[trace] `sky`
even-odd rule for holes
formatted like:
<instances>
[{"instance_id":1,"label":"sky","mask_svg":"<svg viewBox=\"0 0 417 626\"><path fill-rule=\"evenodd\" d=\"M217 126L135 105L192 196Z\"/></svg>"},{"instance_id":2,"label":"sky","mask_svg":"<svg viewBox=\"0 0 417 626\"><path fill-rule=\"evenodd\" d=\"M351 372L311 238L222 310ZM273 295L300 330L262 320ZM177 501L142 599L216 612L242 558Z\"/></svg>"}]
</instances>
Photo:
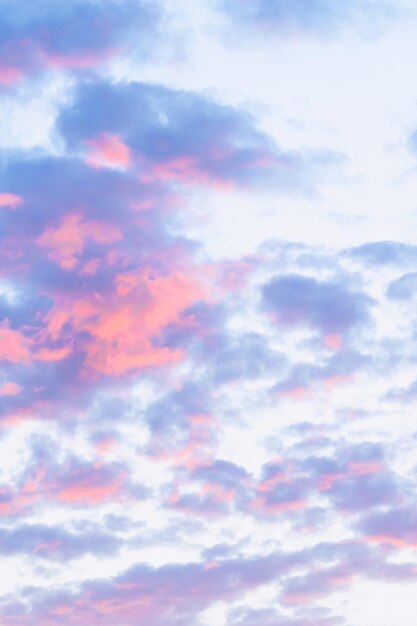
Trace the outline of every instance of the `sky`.
<instances>
[{"instance_id":1,"label":"sky","mask_svg":"<svg viewBox=\"0 0 417 626\"><path fill-rule=\"evenodd\" d=\"M413 0L0 0L0 626L415 626L417 604L417 90L413 67L417 52L417 2Z\"/></svg>"}]
</instances>

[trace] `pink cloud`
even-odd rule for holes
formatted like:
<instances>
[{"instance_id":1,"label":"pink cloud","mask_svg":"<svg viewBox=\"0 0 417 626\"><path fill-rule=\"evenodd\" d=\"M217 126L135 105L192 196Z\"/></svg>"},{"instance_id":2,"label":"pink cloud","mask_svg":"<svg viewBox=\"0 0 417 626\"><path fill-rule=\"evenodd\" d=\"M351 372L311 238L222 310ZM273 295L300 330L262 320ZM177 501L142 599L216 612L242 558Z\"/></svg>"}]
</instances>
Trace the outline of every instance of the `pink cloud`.
<instances>
[{"instance_id":1,"label":"pink cloud","mask_svg":"<svg viewBox=\"0 0 417 626\"><path fill-rule=\"evenodd\" d=\"M352 475L362 475L375 474L383 471L384 467L382 463L377 461L366 461L362 462L358 461L351 461L348 465L349 473Z\"/></svg>"},{"instance_id":2,"label":"pink cloud","mask_svg":"<svg viewBox=\"0 0 417 626\"><path fill-rule=\"evenodd\" d=\"M223 503L229 503L233 501L236 495L236 489L232 488L226 488L221 485L217 483L212 483L208 482L201 486L201 493L203 496L207 495L211 496L215 501Z\"/></svg>"},{"instance_id":3,"label":"pink cloud","mask_svg":"<svg viewBox=\"0 0 417 626\"><path fill-rule=\"evenodd\" d=\"M323 379L324 384L327 391L332 391L336 386L347 384L351 382L355 379L355 374L334 374L327 377Z\"/></svg>"},{"instance_id":4,"label":"pink cloud","mask_svg":"<svg viewBox=\"0 0 417 626\"><path fill-rule=\"evenodd\" d=\"M92 276L96 274L99 268L102 263L101 259L97 258L93 259L91 259L91 260L84 264L80 270L80 274L83 275Z\"/></svg>"},{"instance_id":5,"label":"pink cloud","mask_svg":"<svg viewBox=\"0 0 417 626\"><path fill-rule=\"evenodd\" d=\"M256 490L261 493L264 493L269 491L279 483L284 483L290 480L289 472L290 468L289 466L285 471L281 472L277 472L275 475L270 478L263 481L257 485Z\"/></svg>"},{"instance_id":6,"label":"pink cloud","mask_svg":"<svg viewBox=\"0 0 417 626\"><path fill-rule=\"evenodd\" d=\"M151 340L166 325L175 321L180 312L202 296L203 292L199 284L191 278L178 274L172 274L151 279L145 274L139 273L130 279L128 289L124 280L120 281L120 276L116 283L119 287L119 296L104 302L95 302L85 318L74 320L76 326L89 331L93 339L87 348L88 352L86 366L89 370L117 376L133 368L141 368L178 362L184 355L183 351L154 346ZM120 284L124 287L120 293Z\"/></svg>"},{"instance_id":7,"label":"pink cloud","mask_svg":"<svg viewBox=\"0 0 417 626\"><path fill-rule=\"evenodd\" d=\"M60 69L87 69L108 60L118 52L114 48L109 48L98 51L92 51L80 53L63 54L53 53L49 51L42 51L42 56L47 66Z\"/></svg>"},{"instance_id":8,"label":"pink cloud","mask_svg":"<svg viewBox=\"0 0 417 626\"><path fill-rule=\"evenodd\" d=\"M54 362L59 361L67 357L72 352L68 347L64 347L53 349L44 347L36 342L36 338L30 338L22 334L20 331L11 329L4 325L0 329L0 360L4 360L13 363L18 363L27 365L35 361ZM16 387L6 387L9 391L11 396L10 389L16 390Z\"/></svg>"},{"instance_id":9,"label":"pink cloud","mask_svg":"<svg viewBox=\"0 0 417 626\"><path fill-rule=\"evenodd\" d=\"M16 517L27 512L37 499L37 495L35 493L29 492L24 489L18 493L8 488L8 490L0 490L0 517L4 516L5 517L12 516Z\"/></svg>"},{"instance_id":10,"label":"pink cloud","mask_svg":"<svg viewBox=\"0 0 417 626\"><path fill-rule=\"evenodd\" d=\"M303 592L297 592L285 593L282 597L282 601L284 604L297 606L308 605L318 601L324 597L327 593L320 591L307 591Z\"/></svg>"},{"instance_id":11,"label":"pink cloud","mask_svg":"<svg viewBox=\"0 0 417 626\"><path fill-rule=\"evenodd\" d=\"M50 613L53 615L64 616L62 615L67 615L72 612L73 612L74 608L73 606L69 605L58 605L52 609Z\"/></svg>"},{"instance_id":12,"label":"pink cloud","mask_svg":"<svg viewBox=\"0 0 417 626\"><path fill-rule=\"evenodd\" d=\"M3 395L13 396L17 395L22 391L22 387L18 384L16 383L10 382L8 383L4 383L0 388L0 394Z\"/></svg>"},{"instance_id":13,"label":"pink cloud","mask_svg":"<svg viewBox=\"0 0 417 626\"><path fill-rule=\"evenodd\" d=\"M79 261L77 257L82 253L87 239L94 241L101 244L109 244L121 239L122 236L118 228L108 224L94 221L84 221L82 215L77 213L73 213L65 216L60 225L56 228L48 228L37 238L36 242L39 246L52 250L48 255L50 259L54 261L64 269L72 270L77 266Z\"/></svg>"},{"instance_id":14,"label":"pink cloud","mask_svg":"<svg viewBox=\"0 0 417 626\"><path fill-rule=\"evenodd\" d=\"M33 477L27 480L23 487L23 492L27 494L32 494L38 491L46 475L46 468L42 466L37 468Z\"/></svg>"},{"instance_id":15,"label":"pink cloud","mask_svg":"<svg viewBox=\"0 0 417 626\"><path fill-rule=\"evenodd\" d=\"M3 207L14 208L23 202L22 198L17 195L12 193L2 192L0 194L0 207Z\"/></svg>"},{"instance_id":16,"label":"pink cloud","mask_svg":"<svg viewBox=\"0 0 417 626\"><path fill-rule=\"evenodd\" d=\"M329 335L325 335L323 340L326 347L327 348L336 351L342 349L343 345L343 340L340 334L327 334Z\"/></svg>"},{"instance_id":17,"label":"pink cloud","mask_svg":"<svg viewBox=\"0 0 417 626\"><path fill-rule=\"evenodd\" d=\"M71 353L71 349L68 347L61 348L55 349L42 348L36 351L35 356L36 359L41 361L48 362L55 362L60 361L68 357Z\"/></svg>"},{"instance_id":18,"label":"pink cloud","mask_svg":"<svg viewBox=\"0 0 417 626\"><path fill-rule=\"evenodd\" d=\"M0 360L5 360L14 363L19 363L26 364L30 363L32 359L31 351L30 349L33 342L18 331L2 326L0 329Z\"/></svg>"},{"instance_id":19,"label":"pink cloud","mask_svg":"<svg viewBox=\"0 0 417 626\"><path fill-rule=\"evenodd\" d=\"M118 447L119 442L117 438L112 436L107 436L102 438L97 442L95 446L97 453L101 456L113 451Z\"/></svg>"},{"instance_id":20,"label":"pink cloud","mask_svg":"<svg viewBox=\"0 0 417 626\"><path fill-rule=\"evenodd\" d=\"M220 191L231 191L234 186L233 180L226 180L220 177L214 178L212 173L203 168L196 157L190 156L180 156L169 161L152 166L149 174L144 174L144 179L150 181L154 179L166 181L175 181L187 184L198 184L214 188Z\"/></svg>"},{"instance_id":21,"label":"pink cloud","mask_svg":"<svg viewBox=\"0 0 417 626\"><path fill-rule=\"evenodd\" d=\"M93 167L127 167L131 161L131 152L129 147L120 139L120 135L114 135L103 133L96 139L90 139L86 142L91 148L87 156L86 162Z\"/></svg>"},{"instance_id":22,"label":"pink cloud","mask_svg":"<svg viewBox=\"0 0 417 626\"><path fill-rule=\"evenodd\" d=\"M66 487L57 490L56 495L57 500L64 503L72 504L95 505L113 499L121 494L122 488L122 480L116 480L112 483L99 485L89 484L87 482L83 482Z\"/></svg>"},{"instance_id":23,"label":"pink cloud","mask_svg":"<svg viewBox=\"0 0 417 626\"><path fill-rule=\"evenodd\" d=\"M346 474L342 472L335 472L333 473L325 473L320 476L318 483L318 489L321 491L326 491L331 489L334 483L344 478L346 478Z\"/></svg>"},{"instance_id":24,"label":"pink cloud","mask_svg":"<svg viewBox=\"0 0 417 626\"><path fill-rule=\"evenodd\" d=\"M290 389L283 390L279 392L279 396L293 400L298 400L303 401L307 400L311 397L311 393L312 393L310 389L304 386L298 386Z\"/></svg>"},{"instance_id":25,"label":"pink cloud","mask_svg":"<svg viewBox=\"0 0 417 626\"><path fill-rule=\"evenodd\" d=\"M374 543L382 545L384 544L392 548L400 550L405 549L417 549L417 534L413 537L407 538L399 537L394 535L386 534L374 534L365 536L365 540L371 543Z\"/></svg>"},{"instance_id":26,"label":"pink cloud","mask_svg":"<svg viewBox=\"0 0 417 626\"><path fill-rule=\"evenodd\" d=\"M262 497L258 497L251 502L251 509L255 510L262 510L263 513L271 514L289 512L298 510L304 508L308 507L308 502L306 500L302 499L290 501L273 503L268 502L266 498Z\"/></svg>"},{"instance_id":27,"label":"pink cloud","mask_svg":"<svg viewBox=\"0 0 417 626\"><path fill-rule=\"evenodd\" d=\"M57 550L62 544L62 542L60 541L53 541L55 542L42 543L37 545L33 548L33 552L35 553L48 552L53 552Z\"/></svg>"},{"instance_id":28,"label":"pink cloud","mask_svg":"<svg viewBox=\"0 0 417 626\"><path fill-rule=\"evenodd\" d=\"M16 82L21 78L23 74L22 70L16 67L12 66L0 66L0 84L8 86Z\"/></svg>"},{"instance_id":29,"label":"pink cloud","mask_svg":"<svg viewBox=\"0 0 417 626\"><path fill-rule=\"evenodd\" d=\"M32 504L36 502L44 502L50 500L66 505L83 506L93 506L112 500L119 500L123 493L126 479L126 472L122 469L99 462L94 465L77 467L76 465L68 464L62 468L52 471L42 466L37 468L35 474L25 482L21 490L13 499L14 507Z\"/></svg>"}]
</instances>

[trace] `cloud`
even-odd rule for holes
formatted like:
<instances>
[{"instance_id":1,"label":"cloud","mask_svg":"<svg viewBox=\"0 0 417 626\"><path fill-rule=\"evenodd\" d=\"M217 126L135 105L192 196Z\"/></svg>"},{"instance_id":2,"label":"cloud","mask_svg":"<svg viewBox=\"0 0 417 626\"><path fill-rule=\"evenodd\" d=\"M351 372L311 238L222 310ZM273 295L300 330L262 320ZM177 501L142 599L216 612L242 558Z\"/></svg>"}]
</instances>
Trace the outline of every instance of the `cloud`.
<instances>
[{"instance_id":1,"label":"cloud","mask_svg":"<svg viewBox=\"0 0 417 626\"><path fill-rule=\"evenodd\" d=\"M197 244L178 234L179 192L177 185L240 186L245 187L263 183L265 174L285 190L312 189L315 168L322 168L324 156L298 155L280 150L271 139L257 129L252 117L240 109L219 105L203 96L142 83L116 83L87 80L76 87L73 101L62 109L55 126L66 143L67 155L57 156L10 154L1 167L6 190L2 196L8 207L0 216L3 231L2 264L16 294L12 305L5 301L3 335L14 348L12 361L8 347L3 359L9 362L9 377L23 392L3 405L3 414L9 419L38 412L41 404L63 395L68 398L71 386L77 384L81 403L92 389L91 383L130 375L133 371L171 367L185 360L197 345L198 310L210 299L209 276L193 268ZM249 334L226 342L223 354L213 353L218 380L252 375L266 369L277 357L258 336ZM189 326L191 342L168 339L170 330L183 325L184 339ZM201 344L201 355L209 349Z\"/></svg>"},{"instance_id":2,"label":"cloud","mask_svg":"<svg viewBox=\"0 0 417 626\"><path fill-rule=\"evenodd\" d=\"M116 218L109 208L100 215L100 204L93 191L80 219L64 207L28 224L33 257L75 277L66 284L35 273L32 283L38 289L22 297L24 283L18 281L35 267L17 259L10 267L11 279L16 275L16 290L5 295L3 306L11 328L31 341L26 350L56 349L79 328L80 341L98 343L103 325L120 351L131 344L117 345L120 327L129 328L127 311L151 312L151 347L183 352L184 358L168 372L161 367L83 379L84 388L78 380L88 357L80 351L79 367L62 373L66 386L75 380L78 392L85 390L84 402L73 409L73 399L59 389L60 362L8 363L4 382L20 384L22 391L3 400L32 408L37 392L26 389L50 378L47 399L59 398L60 424L55 420L39 425L42 436L27 443L33 454L30 461L21 461L18 476L2 483L0 508L10 556L48 568L88 555L95 562L109 558L112 575L101 579L94 572L76 589L20 588L17 604L3 598L2 613L11 626L59 620L68 623L135 624L137 620L187 626L205 618L204 612L223 602L230 612L261 586L274 585L277 591L268 613L231 613L230 622L250 625L262 617L269 626L336 626L342 619L319 611L320 602L365 580L393 582L415 580L415 565L395 562L396 550L406 551L413 542L412 471L398 466L398 456L407 454L402 434L387 435L371 421L372 406L366 397L358 404L354 396L357 381L386 382L387 348L383 331L373 320L386 305L384 290L373 289L380 278L379 267L358 262L353 273L351 257L308 247L271 245L264 249L241 286L224 290L218 266L210 268L211 294L218 296L176 306L178 294L186 291L176 277L194 266L194 248L185 243L183 254L164 261L145 278L133 264L148 264L164 247L178 244L158 207L140 216L140 230L146 222L158 235L139 257L134 245L135 225L129 213L130 185ZM109 265L104 283L97 282L97 274L78 276L89 247L118 250L127 250L120 265ZM135 181L129 169L93 168L83 163L76 172L97 181ZM48 195L32 191L26 178L25 202L8 215L7 225L18 239L18 213ZM46 526L39 516L46 505L53 512L76 512L81 523ZM122 574L117 555L129 553L135 565ZM281 546L295 537L301 549L282 553ZM163 546L163 558L142 566L143 555L159 555ZM103 306L96 313L94 291L105 294ZM61 268L62 255L76 259L73 267ZM299 408L298 389L305 388L308 400ZM26 325L39 309L37 325L30 333ZM56 439L46 440L46 428L54 425ZM256 542L248 529L263 529ZM405 511L397 520L387 514L393 510ZM46 301L35 294L48 292ZM104 539L100 548L94 534ZM338 542L327 541L333 532ZM340 341L323 340L340 335ZM74 193L85 193L80 184ZM123 317L112 318L121 309Z\"/></svg>"},{"instance_id":3,"label":"cloud","mask_svg":"<svg viewBox=\"0 0 417 626\"><path fill-rule=\"evenodd\" d=\"M136 624L138 619L149 620L156 624L167 623L167 619L176 624L187 624L215 599L231 599L250 589L272 580L281 572L286 572L298 558L284 555L277 555L251 559L230 559L214 568L207 568L201 563L188 563L183 565L171 564L157 569L144 565L138 565L123 573L110 582L96 581L84 585L80 593L76 595L69 593L46 593L43 598L39 595L35 601L35 605L25 616L17 614L12 606L4 613L10 624L21 623L29 623L36 624L59 617L64 624L91 623L99 619L105 625L114 623L115 618L127 625Z\"/></svg>"},{"instance_id":4,"label":"cloud","mask_svg":"<svg viewBox=\"0 0 417 626\"><path fill-rule=\"evenodd\" d=\"M224 212L240 191L251 199L265 190L311 199L325 174L343 161L341 156L326 150L291 150L273 140L244 108L224 104L205 93L176 88L188 73L171 58L168 71L179 71L169 85L156 84L165 72L129 63L160 52L159 6L147 1L26 3L17 11L4 1L0 19L0 81L7 89L27 77L43 77L45 86L59 71L69 72L54 126L54 153L12 150L2 153L0 204L0 457L0 548L6 573L0 605L1 618L9 626L66 625L187 626L218 621L216 610L233 626L339 626L345 622L317 604L361 581L416 582L416 564L407 562L407 551L415 546L413 419L406 400L415 396L415 317L412 309L416 247L394 242L371 242L342 251L273 240L241 258L212 259L206 246L188 236L198 208L212 197ZM375 5L326 1L239 4L223 2L239 37L250 32L327 37L346 28L361 30L380 11ZM386 318L398 315L402 325L387 327ZM29 92L42 83L29 80L20 85ZM240 237L241 222L233 224L233 236Z\"/></svg>"},{"instance_id":5,"label":"cloud","mask_svg":"<svg viewBox=\"0 0 417 626\"><path fill-rule=\"evenodd\" d=\"M17 554L24 554L36 559L37 558L50 560L73 559L86 554L104 555L109 554L114 554L121 545L121 541L112 533L105 532L101 529L96 529L84 532L73 532L52 526L37 524L26 524L12 529L5 528L0 529L0 552L5 556Z\"/></svg>"},{"instance_id":6,"label":"cloud","mask_svg":"<svg viewBox=\"0 0 417 626\"><path fill-rule=\"evenodd\" d=\"M354 328L366 322L369 315L369 308L372 301L366 294L350 289L341 282L333 281L319 281L313 278L297 274L276 276L263 286L262 297L265 309L272 314L275 323L287 327L306 325L318 330L326 337L334 338L338 336L342 337Z\"/></svg>"},{"instance_id":7,"label":"cloud","mask_svg":"<svg viewBox=\"0 0 417 626\"><path fill-rule=\"evenodd\" d=\"M103 505L125 501L134 491L134 486L129 479L127 465L115 462L105 462L101 457L94 462L88 461L74 454L55 461L49 450L44 449L45 442L38 450L32 443L31 449L32 457L29 463L22 464L20 469L21 475L1 488L0 516L6 519L34 514L45 508L89 509ZM59 451L55 443L55 452Z\"/></svg>"},{"instance_id":8,"label":"cloud","mask_svg":"<svg viewBox=\"0 0 417 626\"><path fill-rule=\"evenodd\" d=\"M229 18L232 24L259 34L284 37L305 36L324 38L330 38L346 30L356 32L368 36L378 32L388 23L398 18L398 11L390 2L376 2L365 0L340 0L294 0L290 3L283 0L256 0L242 4L235 0L222 0L218 5Z\"/></svg>"},{"instance_id":9,"label":"cloud","mask_svg":"<svg viewBox=\"0 0 417 626\"><path fill-rule=\"evenodd\" d=\"M282 613L276 608L254 609L249 606L240 607L229 612L229 623L235 626L258 626L260 623L265 626L338 626L346 622L340 617L330 615L326 609L319 610L312 608L302 616L289 616Z\"/></svg>"},{"instance_id":10,"label":"cloud","mask_svg":"<svg viewBox=\"0 0 417 626\"><path fill-rule=\"evenodd\" d=\"M393 549L414 548L417 546L417 536L416 527L417 511L414 505L411 504L393 508L383 511L377 511L366 516L359 522L358 527L367 541L388 546Z\"/></svg>"},{"instance_id":11,"label":"cloud","mask_svg":"<svg viewBox=\"0 0 417 626\"><path fill-rule=\"evenodd\" d=\"M105 3L98 0L58 2L54 4L41 0L34 5L29 2L23 2L17 11L15 4L9 0L2 0L0 7L0 30L1 38L0 85L9 86L26 76L53 69L84 70L102 64L131 45L135 37L135 52L146 56L152 48L158 25L158 12L145 1L115 0Z\"/></svg>"},{"instance_id":12,"label":"cloud","mask_svg":"<svg viewBox=\"0 0 417 626\"><path fill-rule=\"evenodd\" d=\"M378 266L393 265L401 265L414 266L417 262L417 247L413 245L399 242L387 241L367 243L347 250L343 253L348 257L368 265Z\"/></svg>"},{"instance_id":13,"label":"cloud","mask_svg":"<svg viewBox=\"0 0 417 626\"><path fill-rule=\"evenodd\" d=\"M177 362L185 356L182 351L153 345L153 338L167 325L176 321L180 312L206 296L206 288L198 278L184 272L184 259L191 258L195 246L184 238L171 232L171 219L167 214L166 191L157 184L142 184L130 173L92 168L74 159L41 157L31 160L15 158L4 166L4 175L10 188L18 189L23 199L13 212L1 215L3 234L2 262L14 295L1 296L0 310L3 320L3 349L2 360L28 367L9 371L27 392L13 406L20 406L34 397L47 399L78 380L79 389L86 388L88 376L98 380L105 376L121 376L134 369L146 369ZM138 212L136 205L150 197L154 198L146 213ZM46 368L36 369L36 361L47 363Z\"/></svg>"},{"instance_id":14,"label":"cloud","mask_svg":"<svg viewBox=\"0 0 417 626\"><path fill-rule=\"evenodd\" d=\"M286 362L285 356L277 351L270 348L267 340L261 333L251 332L234 333L225 330L231 314L217 305L201 302L185 310L176 324L167 326L163 334L158 340L161 345L173 348L185 348L195 360L202 364L207 370L207 375L211 374L215 383L222 384L242 379L255 379L261 377L269 372L281 370Z\"/></svg>"},{"instance_id":15,"label":"cloud","mask_svg":"<svg viewBox=\"0 0 417 626\"><path fill-rule=\"evenodd\" d=\"M391 299L398 300L407 300L413 297L416 292L417 282L417 272L409 272L398 278L390 282L387 288L387 297Z\"/></svg>"},{"instance_id":16,"label":"cloud","mask_svg":"<svg viewBox=\"0 0 417 626\"><path fill-rule=\"evenodd\" d=\"M195 622L203 610L215 601L229 602L258 587L279 580L284 583L282 596L285 604L294 605L305 599L311 602L346 585L353 576L362 575L388 580L412 580L415 575L411 564L391 564L383 566L374 552L368 546L361 546L354 543L336 544L327 543L320 545L311 551L302 553L278 553L255 558L233 558L224 560L208 567L202 563L168 564L158 568L153 568L143 564L139 564L118 575L110 581L98 580L87 582L77 591L46 591L33 595L33 589L27 589L28 603L24 613L21 606L14 603L4 606L4 616L12 626L16 624L39 624L59 618L63 624L92 623L99 620L104 625L110 625L116 619L129 626L137 623L138 617L143 620L151 619L153 624L169 623L186 625ZM294 573L308 562L322 565L319 572L311 572L303 576ZM277 614L278 625L306 626L312 623L306 615L305 620L281 623ZM321 623L327 626L336 623L325 619ZM321 611L315 611L316 619Z\"/></svg>"},{"instance_id":17,"label":"cloud","mask_svg":"<svg viewBox=\"0 0 417 626\"><path fill-rule=\"evenodd\" d=\"M168 504L177 509L198 515L209 515L227 514L236 509L243 509L249 498L249 492L250 478L245 469L237 466L232 463L218 459L208 464L202 459L194 466L184 480L178 480L180 487L194 486L194 490L181 493L181 488L175 487L168 498Z\"/></svg>"},{"instance_id":18,"label":"cloud","mask_svg":"<svg viewBox=\"0 0 417 626\"><path fill-rule=\"evenodd\" d=\"M64 138L69 149L81 151L89 164L96 166L127 166L135 164L145 181L159 180L184 184L210 186L221 190L260 185L267 183L283 191L312 193L316 179L339 163L341 156L328 152L293 152L279 147L268 136L257 129L254 118L243 110L219 104L202 95L143 83L121 83L112 85L104 82L88 82L79 86L72 104L58 117L57 128Z\"/></svg>"}]
</instances>

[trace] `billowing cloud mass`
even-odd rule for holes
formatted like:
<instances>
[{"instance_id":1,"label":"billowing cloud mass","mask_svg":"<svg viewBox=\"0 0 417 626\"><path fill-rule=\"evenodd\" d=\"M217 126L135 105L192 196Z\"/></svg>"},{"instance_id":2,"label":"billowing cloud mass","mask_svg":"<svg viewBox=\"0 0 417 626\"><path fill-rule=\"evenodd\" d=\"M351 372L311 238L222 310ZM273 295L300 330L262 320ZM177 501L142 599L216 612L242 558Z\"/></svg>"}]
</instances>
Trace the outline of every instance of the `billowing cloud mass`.
<instances>
[{"instance_id":1,"label":"billowing cloud mass","mask_svg":"<svg viewBox=\"0 0 417 626\"><path fill-rule=\"evenodd\" d=\"M55 89L58 76L61 93L46 145L0 147L0 576L0 623L6 626L389 626L413 626L413 610L384 623L378 604L361 604L361 591L415 595L417 534L415 401L417 397L416 324L417 248L411 235L396 241L390 231L368 229L374 209L364 216L338 213L337 201L363 180L353 168L360 167L336 140L331 122L298 118L297 106L272 112L274 99L257 92L255 71L248 66L248 98L213 85L199 53L207 51L200 32L204 25L223 76L232 78L234 57L224 49L224 11L237 26L298 34L300 45L337 46L357 45L339 34L379 15L389 29L390 12L385 3L301 2L203 3L202 7L167 2L78 0L18 4L2 0L0 14L0 99L15 128L23 101ZM404 121L402 140L385 144L404 148L404 181L410 177L410 134ZM297 242L285 238L277 225L294 221L299 231ZM247 243L251 212L260 224L256 244ZM310 240L309 225L326 212L316 244ZM28 108L19 136L29 133L33 112ZM344 234L339 238L331 220L340 220ZM171 53L158 58L159 47L171 45ZM272 216L271 227L264 237L261 224ZM245 52L234 50L245 73ZM231 252L219 254L219 238ZM399 174L388 189L402 187ZM283 119L276 127L270 120L277 114ZM402 219L416 220L412 209Z\"/></svg>"}]
</instances>

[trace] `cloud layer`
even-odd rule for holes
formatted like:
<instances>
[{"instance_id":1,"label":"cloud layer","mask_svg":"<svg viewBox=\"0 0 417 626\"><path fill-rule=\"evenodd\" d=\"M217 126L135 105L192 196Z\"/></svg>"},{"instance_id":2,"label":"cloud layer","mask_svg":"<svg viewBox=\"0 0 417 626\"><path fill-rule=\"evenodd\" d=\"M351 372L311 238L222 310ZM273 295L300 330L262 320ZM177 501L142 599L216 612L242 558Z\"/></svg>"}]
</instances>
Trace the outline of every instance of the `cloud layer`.
<instances>
[{"instance_id":1,"label":"cloud layer","mask_svg":"<svg viewBox=\"0 0 417 626\"><path fill-rule=\"evenodd\" d=\"M314 247L303 242L302 224L298 243L282 240L278 231L250 253L224 258L211 254L208 238L196 236L196 221L209 225L210 202L221 208L232 238L243 236L245 203L279 203L278 211L289 212L301 206L319 212L326 176L345 159L341 153L318 144L288 141L287 132L268 134L251 105L230 104L231 98L149 78L149 60L162 43L178 36L164 20L166 6L147 2L64 2L14 5L3 0L1 18L0 98L15 102L60 77L65 92L54 119L50 149L2 150L0 165L0 459L0 570L4 584L0 598L0 614L5 626L71 625L136 626L353 626L346 603L358 587L414 585L417 507L414 410L417 386L415 290L417 269L416 245L371 237L343 249L330 239ZM254 2L246 8L229 1L220 4L237 27L318 37L390 12L384 4L317 2ZM227 211L241 201L241 221L234 222ZM172 57L168 70L192 61Z\"/></svg>"}]
</instances>

